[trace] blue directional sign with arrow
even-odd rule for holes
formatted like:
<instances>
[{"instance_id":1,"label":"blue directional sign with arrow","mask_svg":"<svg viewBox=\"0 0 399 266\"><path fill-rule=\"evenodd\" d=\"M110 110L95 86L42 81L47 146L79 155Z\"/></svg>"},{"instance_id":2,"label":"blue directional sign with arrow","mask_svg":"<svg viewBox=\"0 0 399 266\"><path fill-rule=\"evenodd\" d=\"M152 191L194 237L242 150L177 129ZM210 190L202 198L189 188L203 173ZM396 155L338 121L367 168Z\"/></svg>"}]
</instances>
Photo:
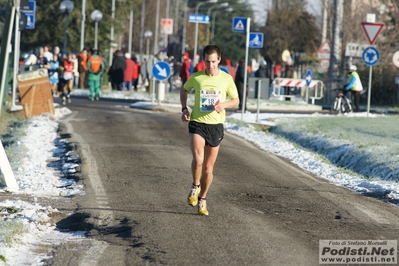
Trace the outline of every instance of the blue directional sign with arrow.
<instances>
[{"instance_id":1,"label":"blue directional sign with arrow","mask_svg":"<svg viewBox=\"0 0 399 266\"><path fill-rule=\"evenodd\" d=\"M197 14L190 14L188 20L189 22L194 23L207 23L205 24L209 23L210 19L211 18L207 15Z\"/></svg>"},{"instance_id":2,"label":"blue directional sign with arrow","mask_svg":"<svg viewBox=\"0 0 399 266\"><path fill-rule=\"evenodd\" d=\"M152 73L155 79L161 81L166 80L171 74L171 69L168 63L164 62L160 61L162 62L158 62L155 64L154 65L152 69Z\"/></svg>"},{"instance_id":3,"label":"blue directional sign with arrow","mask_svg":"<svg viewBox=\"0 0 399 266\"><path fill-rule=\"evenodd\" d=\"M364 63L368 66L373 66L377 64L380 58L379 52L375 47L371 46L370 46L365 49L364 50L362 54L362 59Z\"/></svg>"}]
</instances>

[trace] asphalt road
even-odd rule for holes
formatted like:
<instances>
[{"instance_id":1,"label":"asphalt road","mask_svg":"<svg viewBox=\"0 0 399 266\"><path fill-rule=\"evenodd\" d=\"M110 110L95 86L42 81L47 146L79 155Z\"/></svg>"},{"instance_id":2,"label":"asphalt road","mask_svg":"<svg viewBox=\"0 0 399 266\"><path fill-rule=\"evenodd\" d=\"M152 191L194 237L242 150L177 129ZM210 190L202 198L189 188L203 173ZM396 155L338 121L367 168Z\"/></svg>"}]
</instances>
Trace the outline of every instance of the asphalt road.
<instances>
[{"instance_id":1,"label":"asphalt road","mask_svg":"<svg viewBox=\"0 0 399 266\"><path fill-rule=\"evenodd\" d=\"M214 182L207 197L210 216L197 216L197 209L188 205L186 199L192 182L190 171L191 154L189 148L187 124L181 122L179 114L132 109L125 103L99 101L91 103L85 99L75 99L68 107L74 112L63 120L60 134L70 134L69 140L83 159L78 182L84 185L86 194L60 202L58 208L65 215L58 223L58 228L72 231L87 230L87 239L65 243L56 248L52 258L46 262L50 265L319 265L319 239L372 239L398 239L399 209L374 198L358 195L346 189L334 186L303 171L285 159L272 155L233 135L225 134L216 166Z\"/></svg>"}]
</instances>

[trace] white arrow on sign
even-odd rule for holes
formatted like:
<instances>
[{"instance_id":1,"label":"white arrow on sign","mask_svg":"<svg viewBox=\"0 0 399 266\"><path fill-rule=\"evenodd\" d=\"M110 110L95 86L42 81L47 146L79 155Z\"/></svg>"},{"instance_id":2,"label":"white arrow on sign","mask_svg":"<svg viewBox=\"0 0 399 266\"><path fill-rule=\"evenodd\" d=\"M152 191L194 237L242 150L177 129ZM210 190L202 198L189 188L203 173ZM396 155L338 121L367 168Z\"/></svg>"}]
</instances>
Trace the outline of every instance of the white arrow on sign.
<instances>
[{"instance_id":1,"label":"white arrow on sign","mask_svg":"<svg viewBox=\"0 0 399 266\"><path fill-rule=\"evenodd\" d=\"M158 64L155 65L155 66L159 72L158 74L163 77L167 77L167 73L166 68L160 68L162 67Z\"/></svg>"}]
</instances>

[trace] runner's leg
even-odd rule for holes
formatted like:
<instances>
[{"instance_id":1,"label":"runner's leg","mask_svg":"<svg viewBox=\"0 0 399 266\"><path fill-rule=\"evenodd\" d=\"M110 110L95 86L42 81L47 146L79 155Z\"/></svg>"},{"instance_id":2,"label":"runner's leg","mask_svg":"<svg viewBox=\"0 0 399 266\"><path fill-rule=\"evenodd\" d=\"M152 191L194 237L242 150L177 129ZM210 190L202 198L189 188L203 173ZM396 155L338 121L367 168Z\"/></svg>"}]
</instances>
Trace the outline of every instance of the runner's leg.
<instances>
[{"instance_id":1,"label":"runner's leg","mask_svg":"<svg viewBox=\"0 0 399 266\"><path fill-rule=\"evenodd\" d=\"M204 160L204 155L205 139L199 135L197 134L190 134L190 146L192 153L193 157L191 165L192 174L193 178L193 184L195 185L199 185L200 183L201 175L202 171L202 167Z\"/></svg>"},{"instance_id":2,"label":"runner's leg","mask_svg":"<svg viewBox=\"0 0 399 266\"><path fill-rule=\"evenodd\" d=\"M220 145L216 147L206 146L205 147L205 153L204 160L202 168L201 187L201 191L199 195L199 198L206 198L207 194L208 191L213 181L213 171L214 167L218 154L220 146Z\"/></svg>"}]
</instances>

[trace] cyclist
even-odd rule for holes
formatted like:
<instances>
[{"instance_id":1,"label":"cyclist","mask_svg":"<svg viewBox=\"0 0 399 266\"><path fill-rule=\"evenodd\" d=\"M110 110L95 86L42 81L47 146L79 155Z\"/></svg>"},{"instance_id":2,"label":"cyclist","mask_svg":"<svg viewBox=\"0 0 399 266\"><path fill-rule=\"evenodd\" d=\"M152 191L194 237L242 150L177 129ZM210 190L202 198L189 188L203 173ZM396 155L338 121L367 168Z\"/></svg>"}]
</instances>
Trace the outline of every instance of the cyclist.
<instances>
[{"instance_id":1,"label":"cyclist","mask_svg":"<svg viewBox=\"0 0 399 266\"><path fill-rule=\"evenodd\" d=\"M359 112L360 110L359 103L360 105L360 96L363 89L363 87L359 76L357 72L356 71L357 69L356 65L351 65L349 68L349 73L351 78L349 83L344 86L345 91L344 92L345 95L350 90L353 94L355 106L355 112Z\"/></svg>"}]
</instances>

